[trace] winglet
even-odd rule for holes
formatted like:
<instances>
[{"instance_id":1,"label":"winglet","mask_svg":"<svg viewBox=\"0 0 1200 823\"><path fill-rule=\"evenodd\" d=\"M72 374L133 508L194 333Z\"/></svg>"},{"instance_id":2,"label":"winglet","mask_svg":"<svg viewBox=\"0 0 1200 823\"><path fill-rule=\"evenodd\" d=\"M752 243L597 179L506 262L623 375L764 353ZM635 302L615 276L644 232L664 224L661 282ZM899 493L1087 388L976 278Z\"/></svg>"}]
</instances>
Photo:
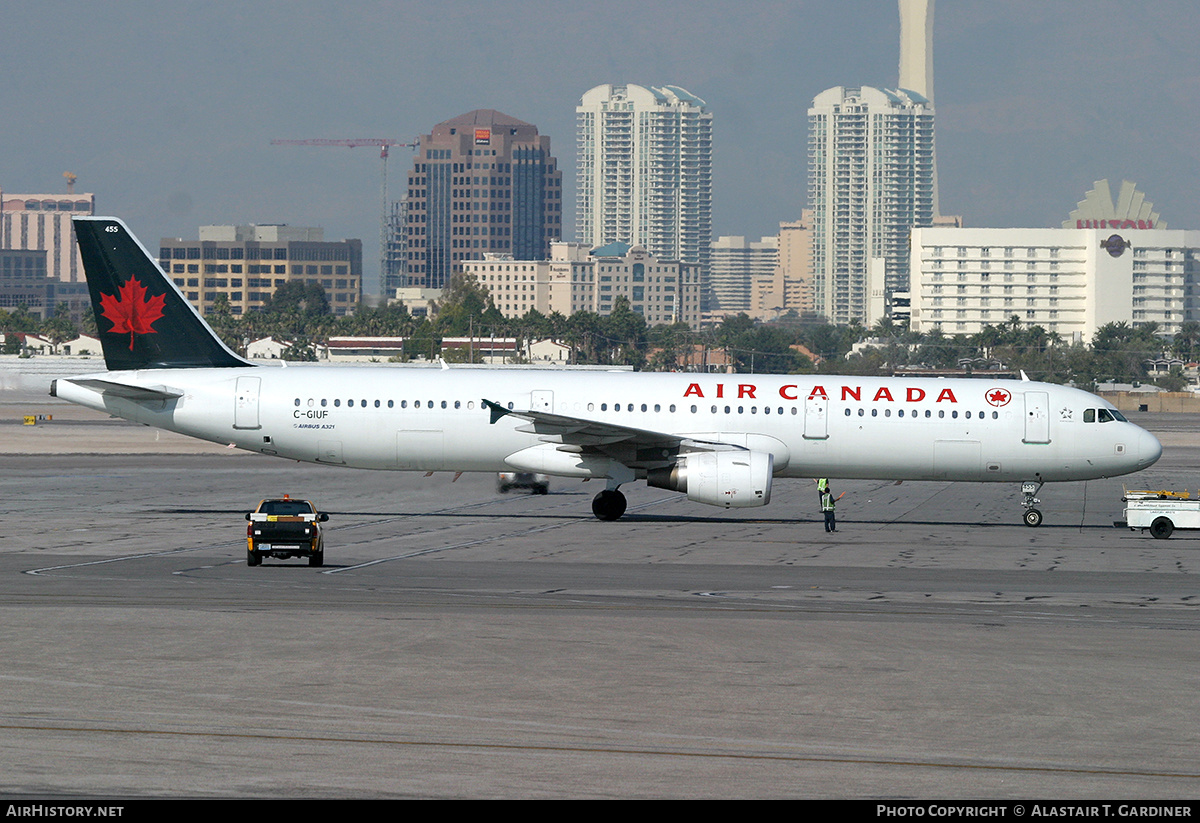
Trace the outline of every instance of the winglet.
<instances>
[{"instance_id":1,"label":"winglet","mask_svg":"<svg viewBox=\"0 0 1200 823\"><path fill-rule=\"evenodd\" d=\"M490 424L494 424L501 418L510 414L509 410L493 402L486 399L482 399L483 405L490 410Z\"/></svg>"}]
</instances>

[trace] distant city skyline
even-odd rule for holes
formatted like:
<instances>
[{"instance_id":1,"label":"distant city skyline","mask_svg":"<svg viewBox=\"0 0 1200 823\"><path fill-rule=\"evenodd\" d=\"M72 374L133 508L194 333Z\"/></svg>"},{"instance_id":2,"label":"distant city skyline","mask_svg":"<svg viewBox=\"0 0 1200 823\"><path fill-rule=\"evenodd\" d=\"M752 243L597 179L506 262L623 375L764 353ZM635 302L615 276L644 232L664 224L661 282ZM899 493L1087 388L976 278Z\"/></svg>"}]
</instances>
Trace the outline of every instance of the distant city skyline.
<instances>
[{"instance_id":1,"label":"distant city skyline","mask_svg":"<svg viewBox=\"0 0 1200 823\"><path fill-rule=\"evenodd\" d=\"M98 212L118 214L142 239L193 235L199 225L272 222L324 226L329 236L362 238L369 289L378 275L381 171L377 150L270 146L271 138L414 138L434 124L475 108L494 108L531 123L552 140L564 175L565 239L574 239L574 107L585 90L604 83L677 85L706 100L714 114L713 235L767 236L807 205L806 108L815 95L836 85L890 87L898 85L899 15L894 1L822 2L606 2L581 6L532 0L512 0L501 17L485 2L366 4L214 2L179 5L130 0L98 6L55 0L32 4L2 0L7 38L0 52L0 106L7 126L0 150L0 187L10 192L64 192L63 172L78 174L77 190L96 193ZM937 95L939 209L977 227L1057 227L1098 179L1134 180L1173 228L1200 228L1200 204L1192 193L1200 173L1196 96L1200 86L1200 55L1192 44L1194 4L1182 0L1057 2L960 0L938 5L933 33ZM407 149L394 148L388 169L395 195L411 159ZM83 63L68 54L84 41L89 55Z\"/></svg>"}]
</instances>

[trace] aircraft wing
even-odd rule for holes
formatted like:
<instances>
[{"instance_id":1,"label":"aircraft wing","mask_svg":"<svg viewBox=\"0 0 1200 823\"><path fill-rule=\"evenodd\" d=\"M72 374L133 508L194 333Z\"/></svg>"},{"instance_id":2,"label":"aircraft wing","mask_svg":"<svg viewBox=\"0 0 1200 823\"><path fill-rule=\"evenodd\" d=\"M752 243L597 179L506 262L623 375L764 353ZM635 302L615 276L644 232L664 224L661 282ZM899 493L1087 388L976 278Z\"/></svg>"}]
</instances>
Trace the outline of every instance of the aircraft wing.
<instances>
[{"instance_id":1,"label":"aircraft wing","mask_svg":"<svg viewBox=\"0 0 1200 823\"><path fill-rule=\"evenodd\" d=\"M709 451L744 451L745 447L713 440L697 439L684 435L674 434L534 410L511 410L484 398L483 403L490 412L492 425L503 417L510 415L529 422L516 430L537 434L546 442L559 442L583 452L592 451L603 453L631 466L661 462L663 457L682 452ZM649 459L646 450L651 450L655 459Z\"/></svg>"}]
</instances>

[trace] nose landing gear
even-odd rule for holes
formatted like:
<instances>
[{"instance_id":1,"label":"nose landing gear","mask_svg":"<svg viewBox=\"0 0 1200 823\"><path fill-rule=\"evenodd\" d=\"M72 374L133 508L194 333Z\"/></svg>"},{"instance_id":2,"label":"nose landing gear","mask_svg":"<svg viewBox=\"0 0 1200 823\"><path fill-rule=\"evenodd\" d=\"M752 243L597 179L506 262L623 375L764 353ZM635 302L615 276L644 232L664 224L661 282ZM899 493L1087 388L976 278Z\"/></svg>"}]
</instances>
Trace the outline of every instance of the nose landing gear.
<instances>
[{"instance_id":1,"label":"nose landing gear","mask_svg":"<svg viewBox=\"0 0 1200 823\"><path fill-rule=\"evenodd\" d=\"M1041 525L1043 518L1042 513L1035 506L1041 502L1036 496L1044 482L1040 480L1036 481L1027 481L1022 483L1022 505L1025 509L1023 516L1024 523L1030 527L1037 527Z\"/></svg>"}]
</instances>

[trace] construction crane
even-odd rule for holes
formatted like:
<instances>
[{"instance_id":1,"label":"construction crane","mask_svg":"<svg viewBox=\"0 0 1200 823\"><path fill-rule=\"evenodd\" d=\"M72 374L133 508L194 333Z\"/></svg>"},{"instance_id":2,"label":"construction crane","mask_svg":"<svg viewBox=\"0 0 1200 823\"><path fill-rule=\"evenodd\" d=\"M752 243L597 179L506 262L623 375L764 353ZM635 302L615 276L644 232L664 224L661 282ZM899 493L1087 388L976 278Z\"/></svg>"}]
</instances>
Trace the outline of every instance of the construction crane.
<instances>
[{"instance_id":1,"label":"construction crane","mask_svg":"<svg viewBox=\"0 0 1200 823\"><path fill-rule=\"evenodd\" d=\"M74 193L74 185L78 175L68 171L63 173L63 177L67 180L67 188L68 194Z\"/></svg>"},{"instance_id":2,"label":"construction crane","mask_svg":"<svg viewBox=\"0 0 1200 823\"><path fill-rule=\"evenodd\" d=\"M382 169L381 192L380 269L380 286L384 286L388 275L387 255L389 232L388 169L387 163L390 148L396 146L419 149L419 142L407 142L386 138L371 139L367 138L349 138L347 139L271 139L270 145L297 146L313 146L328 147L333 146L353 148L368 146L379 146Z\"/></svg>"}]
</instances>

